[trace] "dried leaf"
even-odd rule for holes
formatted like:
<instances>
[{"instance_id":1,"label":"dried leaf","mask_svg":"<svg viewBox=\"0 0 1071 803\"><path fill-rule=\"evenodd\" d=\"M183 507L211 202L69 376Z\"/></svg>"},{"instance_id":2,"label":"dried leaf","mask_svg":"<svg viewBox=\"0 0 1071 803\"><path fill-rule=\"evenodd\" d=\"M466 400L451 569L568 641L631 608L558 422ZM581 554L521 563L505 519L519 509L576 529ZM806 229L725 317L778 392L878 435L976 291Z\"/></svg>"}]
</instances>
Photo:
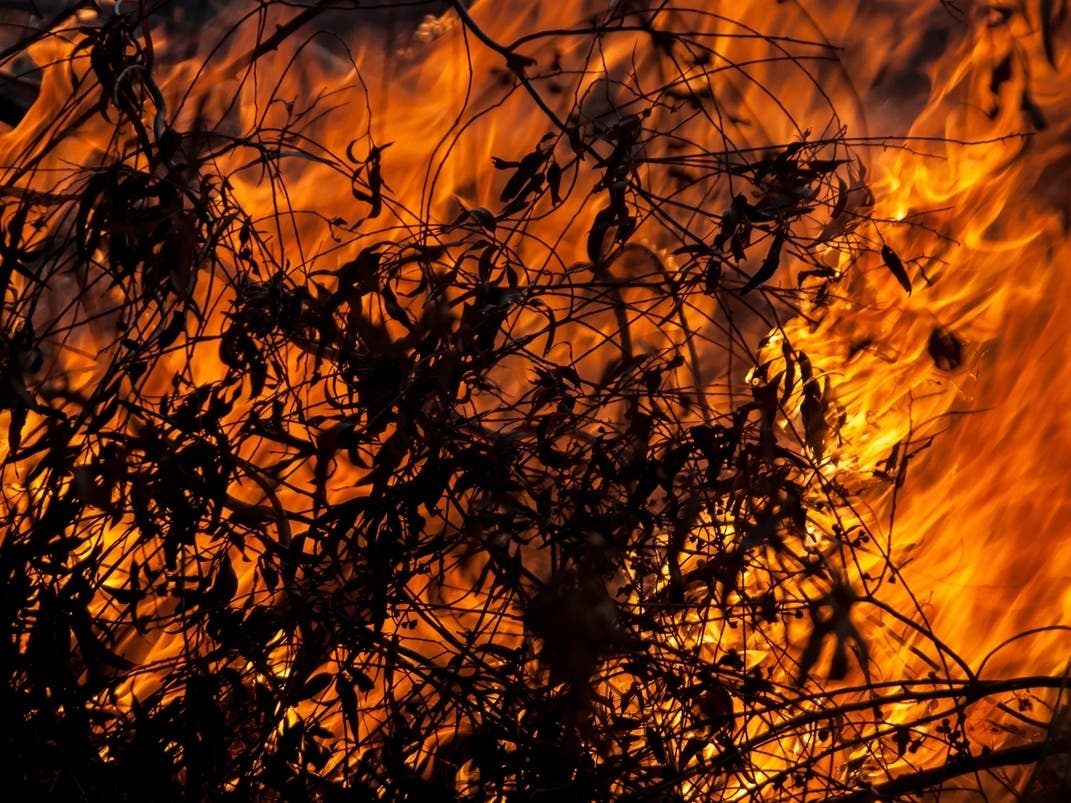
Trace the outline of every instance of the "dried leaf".
<instances>
[{"instance_id":1,"label":"dried leaf","mask_svg":"<svg viewBox=\"0 0 1071 803\"><path fill-rule=\"evenodd\" d=\"M352 684L344 674L340 673L335 678L335 687L342 713L350 731L349 738L355 741L360 737L360 719L356 695Z\"/></svg>"},{"instance_id":2,"label":"dried leaf","mask_svg":"<svg viewBox=\"0 0 1071 803\"><path fill-rule=\"evenodd\" d=\"M232 600L238 589L238 577L229 558L224 557L217 570L211 587L207 593L207 597L213 602L225 604Z\"/></svg>"},{"instance_id":3,"label":"dried leaf","mask_svg":"<svg viewBox=\"0 0 1071 803\"><path fill-rule=\"evenodd\" d=\"M841 177L837 175L838 191L837 197L831 212L831 220L835 221L844 213L848 198L849 191L847 185Z\"/></svg>"},{"instance_id":4,"label":"dried leaf","mask_svg":"<svg viewBox=\"0 0 1071 803\"><path fill-rule=\"evenodd\" d=\"M10 459L18 450L22 440L22 431L28 416L28 408L24 405L17 403L10 407L10 415L8 431L8 459Z\"/></svg>"},{"instance_id":5,"label":"dried leaf","mask_svg":"<svg viewBox=\"0 0 1071 803\"><path fill-rule=\"evenodd\" d=\"M394 320L400 323L408 330L413 329L413 324L408 315L400 305L393 291L390 287L383 286L380 292L383 302L384 311Z\"/></svg>"},{"instance_id":6,"label":"dried leaf","mask_svg":"<svg viewBox=\"0 0 1071 803\"><path fill-rule=\"evenodd\" d=\"M804 397L801 404L801 415L804 425L806 442L817 460L821 460L824 454L825 443L828 430L828 426L825 416L827 404L823 398L820 386L817 380L811 379L804 388Z\"/></svg>"},{"instance_id":7,"label":"dried leaf","mask_svg":"<svg viewBox=\"0 0 1071 803\"><path fill-rule=\"evenodd\" d=\"M367 693L371 691L375 688L375 683L369 675L358 669L352 668L348 670L348 675L352 677L354 683L362 693Z\"/></svg>"},{"instance_id":8,"label":"dried leaf","mask_svg":"<svg viewBox=\"0 0 1071 803\"><path fill-rule=\"evenodd\" d=\"M782 345L782 353L786 363L786 367L782 382L782 392L780 402L783 406L786 403L795 389L796 383L796 362L791 348L786 341Z\"/></svg>"},{"instance_id":9,"label":"dried leaf","mask_svg":"<svg viewBox=\"0 0 1071 803\"><path fill-rule=\"evenodd\" d=\"M500 201L506 202L522 196L524 190L531 187L534 179L539 175L538 171L549 156L549 152L538 149L524 156L519 163L515 163L493 158L495 167L499 169L515 165L516 170L507 182L500 196Z\"/></svg>"},{"instance_id":10,"label":"dried leaf","mask_svg":"<svg viewBox=\"0 0 1071 803\"><path fill-rule=\"evenodd\" d=\"M381 166L381 153L393 144L393 141L380 146L373 145L370 149L366 160L357 160L353 154L353 147L356 141L352 141L349 145L346 152L349 159L357 165L351 174L351 191L354 198L370 205L369 218L376 218L381 214L383 201L382 191L386 184L382 179ZM367 192L360 187L367 186Z\"/></svg>"},{"instance_id":11,"label":"dried leaf","mask_svg":"<svg viewBox=\"0 0 1071 803\"><path fill-rule=\"evenodd\" d=\"M887 267L907 293L910 294L912 289L910 279L900 258L888 245L883 245L881 251L881 255L884 262Z\"/></svg>"},{"instance_id":12,"label":"dried leaf","mask_svg":"<svg viewBox=\"0 0 1071 803\"><path fill-rule=\"evenodd\" d=\"M298 693L297 700L306 700L315 697L324 691L336 677L329 672L321 672L313 675L305 681Z\"/></svg>"},{"instance_id":13,"label":"dried leaf","mask_svg":"<svg viewBox=\"0 0 1071 803\"><path fill-rule=\"evenodd\" d=\"M547 183L551 193L552 202L556 205L561 203L560 189L562 174L561 168L556 162L552 161L548 167L546 174Z\"/></svg>"},{"instance_id":14,"label":"dried leaf","mask_svg":"<svg viewBox=\"0 0 1071 803\"><path fill-rule=\"evenodd\" d=\"M609 230L616 223L616 212L611 206L601 208L596 216L587 238L586 247L587 255L590 262L597 263L601 261L605 253L606 236Z\"/></svg>"},{"instance_id":15,"label":"dried leaf","mask_svg":"<svg viewBox=\"0 0 1071 803\"><path fill-rule=\"evenodd\" d=\"M785 238L784 230L780 228L774 236L769 250L761 266L742 288L741 294L745 294L772 278L780 264L780 257Z\"/></svg>"},{"instance_id":16,"label":"dried leaf","mask_svg":"<svg viewBox=\"0 0 1071 803\"><path fill-rule=\"evenodd\" d=\"M468 214L485 230L493 234L496 230L496 221L494 215L487 209L483 207L476 207L468 210Z\"/></svg>"}]
</instances>

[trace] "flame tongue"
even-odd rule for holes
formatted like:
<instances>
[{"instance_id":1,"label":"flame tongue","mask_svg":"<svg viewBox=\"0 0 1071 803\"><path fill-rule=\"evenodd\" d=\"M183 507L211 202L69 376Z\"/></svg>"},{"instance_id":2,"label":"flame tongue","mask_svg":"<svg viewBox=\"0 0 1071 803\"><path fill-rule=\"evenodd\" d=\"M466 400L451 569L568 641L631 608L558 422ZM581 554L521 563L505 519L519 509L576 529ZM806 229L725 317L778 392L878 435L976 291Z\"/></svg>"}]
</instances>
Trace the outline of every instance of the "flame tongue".
<instances>
[{"instance_id":1,"label":"flame tongue","mask_svg":"<svg viewBox=\"0 0 1071 803\"><path fill-rule=\"evenodd\" d=\"M23 91L0 139L3 180L4 544L20 661L11 699L70 725L70 710L101 712L80 725L96 779L152 750L163 782L194 796L327 793L328 788L490 797L569 787L583 798L674 793L695 798L908 796L964 775L984 789L1057 794L1068 779L1049 763L1032 774L1009 769L1067 748L1054 720L1065 673L1063 511L1066 326L1054 303L1065 296L1070 55L1059 46L1063 4L957 9L949 2L830 4L811 15L800 5L738 2L732 14L603 4L567 19L537 3L522 11L456 2L442 17L275 3L216 9L213 23L121 2L104 14L79 4L11 39L2 79ZM56 752L31 716L17 725L28 748Z\"/></svg>"},{"instance_id":2,"label":"flame tongue","mask_svg":"<svg viewBox=\"0 0 1071 803\"><path fill-rule=\"evenodd\" d=\"M876 464L889 447L917 451L896 508L895 531L909 587L931 591L929 617L935 631L954 641L972 664L1015 633L1061 621L1056 591L1067 570L1047 544L1056 544L1065 470L1060 447L1060 333L1055 301L1062 296L1063 272L1053 269L1067 252L1065 199L1053 195L1052 185L1068 156L1062 138L1068 122L1058 98L1067 93L1051 43L1053 18L1035 17L1041 24L1028 28L1023 18L1004 13L971 24L960 45L946 50L932 70L947 82L935 85L930 104L914 122L910 133L925 152L928 138L946 137L934 159L907 152L878 161L886 176L876 211L936 229L944 243L908 228L896 251L911 257L926 288L894 311L884 308L878 317L859 309L829 319L830 329L847 324L846 340L866 331L883 335L850 360L836 386L845 399L858 397L852 440ZM1038 670L1061 671L1060 658L1048 665L1043 656L1059 642L1041 640L1029 646ZM988 662L988 667L1023 668L1021 646ZM927 439L940 432L932 449Z\"/></svg>"}]
</instances>

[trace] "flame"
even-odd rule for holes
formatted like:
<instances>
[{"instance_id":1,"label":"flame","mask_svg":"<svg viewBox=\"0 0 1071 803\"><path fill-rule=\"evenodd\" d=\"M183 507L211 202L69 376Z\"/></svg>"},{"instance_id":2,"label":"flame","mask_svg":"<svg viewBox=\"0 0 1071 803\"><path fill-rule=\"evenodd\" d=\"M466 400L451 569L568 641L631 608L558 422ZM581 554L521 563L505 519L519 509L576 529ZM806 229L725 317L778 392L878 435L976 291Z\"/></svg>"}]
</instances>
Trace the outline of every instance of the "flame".
<instances>
[{"instance_id":1,"label":"flame","mask_svg":"<svg viewBox=\"0 0 1071 803\"><path fill-rule=\"evenodd\" d=\"M211 26L129 2L32 21L14 49L39 82L35 103L0 140L7 286L4 311L5 542L43 539L54 558L32 569L22 615L43 623L65 607L55 565L84 579L90 619L62 636L91 657L80 668L104 733L226 696L221 721L273 694L275 702L223 786L242 794L242 773L271 778L287 749L324 785L360 782L380 794L401 774L443 783L464 797L507 796L520 780L489 778L489 758L521 751L520 737L477 740L491 714L604 768L634 750L646 756L605 784L608 796L640 788L708 799L915 793L973 771L986 794L1043 793L1068 781L1047 755L1063 747L1068 562L1059 550L1065 493L1062 289L1067 240L1071 54L1054 38L1064 6L1040 0L1020 9L947 3L736 3L731 10L637 10L618 2L571 10L456 3L438 18L274 3L218 9ZM554 539L479 513L578 507L598 460L622 475L654 464L663 461L632 523L643 546L558 512ZM465 481L395 511L376 508L398 475L436 485L434 460L404 445L410 423L392 410L419 379L451 402L407 411L466 431ZM690 451L667 469L682 432L710 462L735 427L756 436L746 455L787 482L760 511L728 505L741 480L713 471L709 497L674 490L699 461ZM588 457L516 493L510 483L533 466L511 464L517 442L538 444L540 466L579 451ZM409 560L420 565L381 598L369 597L353 557L373 580ZM367 769L380 747L421 717L395 766ZM521 345L476 379L459 365L478 364L504 333ZM355 525L359 519L411 544L410 558ZM684 689L652 668L680 665L691 673ZM639 387L664 389L665 410L642 400ZM462 344L455 364L436 356L445 342ZM192 681L183 672L195 660L215 670ZM69 455L67 471L35 455ZM18 653L44 649L23 636Z\"/></svg>"}]
</instances>

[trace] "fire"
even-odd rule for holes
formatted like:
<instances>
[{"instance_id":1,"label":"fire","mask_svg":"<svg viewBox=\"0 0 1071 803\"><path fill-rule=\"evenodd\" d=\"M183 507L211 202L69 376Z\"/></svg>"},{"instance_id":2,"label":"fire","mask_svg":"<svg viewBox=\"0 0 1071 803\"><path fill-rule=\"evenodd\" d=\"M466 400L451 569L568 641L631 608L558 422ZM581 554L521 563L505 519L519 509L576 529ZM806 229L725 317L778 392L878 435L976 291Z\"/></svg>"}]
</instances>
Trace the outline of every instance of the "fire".
<instances>
[{"instance_id":1,"label":"fire","mask_svg":"<svg viewBox=\"0 0 1071 803\"><path fill-rule=\"evenodd\" d=\"M7 585L10 751L27 758L20 794L44 785L71 798L161 783L161 796L324 799L345 791L379 797L680 796L689 799L914 799L923 793L1055 800L1067 789L1065 559L1059 550L1065 482L1063 264L1068 257L1069 73L1064 4L1040 1L1021 7L944 3L737 4L723 11L613 3L573 9L453 2L437 17L319 2L196 9L79 3L53 17L12 19L0 40L4 81L19 89L0 140L5 451L0 562Z\"/></svg>"}]
</instances>

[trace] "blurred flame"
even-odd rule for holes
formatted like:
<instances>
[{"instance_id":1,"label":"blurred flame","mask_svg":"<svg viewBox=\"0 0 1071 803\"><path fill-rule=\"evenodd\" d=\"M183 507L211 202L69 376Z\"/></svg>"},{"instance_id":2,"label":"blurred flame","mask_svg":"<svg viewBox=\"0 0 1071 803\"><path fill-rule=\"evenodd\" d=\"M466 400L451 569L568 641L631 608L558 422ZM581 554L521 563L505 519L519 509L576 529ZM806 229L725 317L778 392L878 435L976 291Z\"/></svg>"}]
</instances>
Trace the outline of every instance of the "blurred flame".
<instances>
[{"instance_id":1,"label":"blurred flame","mask_svg":"<svg viewBox=\"0 0 1071 803\"><path fill-rule=\"evenodd\" d=\"M725 123L742 150L848 132L866 156L866 178L853 188L860 206L869 183L875 218L891 221L868 255L829 252L848 280L828 307L789 320L766 340L763 356L776 366L785 339L811 359L815 376L829 384L844 421L823 469L842 485L856 515L872 532L873 575L859 571L881 608L851 605L850 619L864 636L875 680L922 677L948 659L906 624L922 621L985 679L1067 671L1068 634L1052 629L1009 642L1022 632L1069 622L1071 551L1060 549L1071 512L1071 428L1065 421L1071 405L1071 337L1059 304L1070 293L1067 184L1071 174L1071 46L1046 59L1041 2L995 26L982 3L958 19L940 2L737 2L726 14L771 36L830 41L845 48L839 63L814 48L813 80L768 58L768 44L734 36L744 29L714 15L697 17L726 63L749 64L750 83L732 83L716 100L725 119L752 117L775 96L784 106L750 124ZM399 46L381 32L331 31L282 39L272 57L248 60L263 33L290 18L275 6L252 12L234 5L218 12L224 43L157 40L156 67L168 126L192 132L215 120L201 147L217 151L214 193L228 193L251 214L249 229L278 252L281 270L331 288L331 272L354 256L358 245L496 203L505 177L489 167L492 157L521 158L553 127L523 92L502 93L511 79L501 56L479 43L452 12L423 20ZM18 128L0 136L0 164L21 175L11 186L63 188L111 145L112 127L88 114L96 100L78 63L43 69L39 98ZM584 37L563 35L553 41L564 88L549 110L580 127L625 123L643 107L644 66L633 64L634 40L623 36L594 57ZM586 188L540 217L539 227L562 240L522 254L527 271L570 277L598 208ZM356 208L350 181L327 156L348 151L370 167L377 152L390 193L381 216L360 235L317 211ZM541 3L521 11L482 2L470 10L487 36L502 44L546 28L566 30L585 14ZM438 603L452 614L453 636L486 628L485 616L499 614L498 648L520 645L524 631L517 611L482 611L465 570L459 566ZM84 558L99 546L101 583L117 589L157 557L141 553L129 522L115 522L71 557ZM156 368L144 392L164 395L177 368L191 365L190 387L208 384L225 372L214 341L178 342L171 364ZM682 616L679 649L740 650L751 668L766 659L768 646L728 627ZM109 340L87 330L72 332L59 358L73 390L93 391ZM680 342L670 303L634 286L621 291L647 314L635 352L653 354ZM119 651L138 667L165 666L189 647L180 634L129 632ZM221 333L238 274L224 285L196 279L190 296L206 314L205 335ZM744 800L803 754L822 749L817 725L808 737L780 744L764 775L726 795ZM269 598L253 556L203 537L197 543L207 557L226 547L238 572L236 599ZM431 661L445 652L446 634L402 615L384 625ZM362 472L339 457L324 500L333 504L368 491L354 485ZM28 51L35 63L62 65L75 54L74 36L47 36ZM285 683L296 649L280 629L270 665L256 668L273 683ZM164 672L132 672L117 704L128 707L167 681ZM914 289L908 296L875 255L885 244L902 258ZM950 333L963 352L949 369L935 364L934 333ZM712 386L740 385L733 366L710 364L705 378ZM887 705L883 721L893 727L917 714L917 702ZM288 132L294 149L278 160L260 131ZM562 602L599 618L599 601L580 588ZM252 482L231 491L241 504L265 506L264 490ZM579 332L556 353L583 355L600 334ZM299 715L332 706L328 686L294 707ZM457 788L474 788L480 772L470 760L456 767ZM286 357L292 376L308 376L310 357L294 348ZM688 311L692 329L719 318L715 303ZM295 467L287 482L309 488L316 480L309 463ZM997 729L983 737L999 747L1002 713L971 714ZM66 126L78 132L45 152L46 133ZM680 75L681 90L705 91L708 75ZM145 336L159 334L168 321L126 322ZM599 692L620 698L628 693L627 672ZM361 702L373 713L383 678L375 677ZM84 303L104 311L121 297L116 289ZM813 529L812 550L835 529L833 518ZM120 603L102 596L99 615L119 619ZM686 133L721 147L699 119ZM805 632L785 625L785 642L802 649ZM415 600L432 593L430 582L407 589ZM323 402L323 389L310 384L309 408ZM278 504L305 504L281 487ZM338 714L333 727L341 739L350 723ZM654 710L652 719L681 717L681 711ZM244 462L267 458L254 450L235 456ZM539 317L528 309L517 314L535 328ZM993 70L1006 62L1008 75L997 85ZM82 10L83 25L100 24L94 13ZM517 386L527 382L524 366L515 366ZM532 46L542 66L552 55ZM699 187L686 197L708 203Z\"/></svg>"}]
</instances>

